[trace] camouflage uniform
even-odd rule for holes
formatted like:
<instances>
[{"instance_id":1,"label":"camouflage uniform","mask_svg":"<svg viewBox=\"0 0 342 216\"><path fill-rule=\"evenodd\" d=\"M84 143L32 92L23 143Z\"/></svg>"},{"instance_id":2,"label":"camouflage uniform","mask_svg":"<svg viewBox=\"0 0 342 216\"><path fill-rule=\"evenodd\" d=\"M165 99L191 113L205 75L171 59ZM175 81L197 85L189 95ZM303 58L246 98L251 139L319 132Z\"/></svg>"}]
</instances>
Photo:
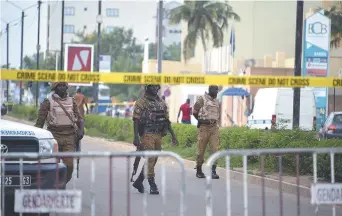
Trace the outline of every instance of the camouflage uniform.
<instances>
[{"instance_id":1,"label":"camouflage uniform","mask_svg":"<svg viewBox=\"0 0 342 216\"><path fill-rule=\"evenodd\" d=\"M213 99L209 94L205 93L205 95L198 98L198 99L194 105L193 110L194 108L194 113L198 113L198 119L199 123L197 141L197 156L196 161L197 167L197 171L203 174L201 178L205 176L202 172L202 165L204 162L204 154L209 141L211 153L217 152L219 147L219 126L220 110L219 103L217 99ZM216 161L213 167L213 176L218 177L216 174Z\"/></svg>"},{"instance_id":2,"label":"camouflage uniform","mask_svg":"<svg viewBox=\"0 0 342 216\"><path fill-rule=\"evenodd\" d=\"M146 94L135 102L135 106L133 112L133 118L139 119L144 126L143 133L141 137L141 143L144 150L156 150L160 151L162 143L162 137L165 135L163 131L163 126L164 126L162 121L169 120L169 115L167 109L166 103L157 96L151 96ZM158 157L149 157L148 162L148 177L155 177L154 168L157 162ZM156 119L158 121L159 117L160 124L156 123Z\"/></svg>"},{"instance_id":3,"label":"camouflage uniform","mask_svg":"<svg viewBox=\"0 0 342 216\"><path fill-rule=\"evenodd\" d=\"M52 133L54 138L57 140L59 148L59 152L75 152L76 138L76 134L73 125L63 126L54 126L49 118L49 112L51 112L50 106L51 104L49 99L45 99L41 104L38 114L38 118L35 125L36 127L43 128L46 121L47 124L47 129ZM73 158L63 158L63 162L67 165L67 182L71 181L73 170ZM69 97L68 99L72 101L72 108L73 114L72 116L76 119L76 123L83 120L80 114L76 103L74 99Z\"/></svg>"}]
</instances>

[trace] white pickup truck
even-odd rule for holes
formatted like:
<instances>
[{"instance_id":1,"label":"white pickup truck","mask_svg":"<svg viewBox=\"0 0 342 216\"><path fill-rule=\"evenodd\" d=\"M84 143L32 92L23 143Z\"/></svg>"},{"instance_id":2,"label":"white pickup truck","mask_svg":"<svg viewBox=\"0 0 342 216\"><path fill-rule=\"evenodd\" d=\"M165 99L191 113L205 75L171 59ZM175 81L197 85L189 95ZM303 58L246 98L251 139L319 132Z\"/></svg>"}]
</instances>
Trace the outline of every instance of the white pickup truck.
<instances>
[{"instance_id":1,"label":"white pickup truck","mask_svg":"<svg viewBox=\"0 0 342 216\"><path fill-rule=\"evenodd\" d=\"M5 157L1 157L1 189L2 199L5 198L1 210L6 213L3 215L19 215L19 213L14 213L15 190L20 188L20 184L22 184L23 189L65 189L66 181L66 166L61 162L56 163L56 158L41 158L39 164L37 159L23 159L22 171L23 171L20 179L20 159L18 158L6 159ZM2 119L0 119L1 141L1 152L0 156L10 153L50 153L58 151L58 144L49 131L32 126ZM40 170L40 177L38 180L38 170ZM39 214L42 215L50 215L48 214Z\"/></svg>"}]
</instances>

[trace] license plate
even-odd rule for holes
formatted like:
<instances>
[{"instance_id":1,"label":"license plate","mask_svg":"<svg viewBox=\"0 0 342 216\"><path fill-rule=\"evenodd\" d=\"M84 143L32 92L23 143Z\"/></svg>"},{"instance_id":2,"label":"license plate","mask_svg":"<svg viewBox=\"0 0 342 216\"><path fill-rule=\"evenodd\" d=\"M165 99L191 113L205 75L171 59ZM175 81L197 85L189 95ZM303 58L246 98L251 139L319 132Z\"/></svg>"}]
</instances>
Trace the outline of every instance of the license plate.
<instances>
[{"instance_id":1,"label":"license plate","mask_svg":"<svg viewBox=\"0 0 342 216\"><path fill-rule=\"evenodd\" d=\"M11 176L7 175L9 176L0 176L0 184L6 186L20 186L20 176ZM25 175L23 177L22 175L21 182L22 186L31 186L31 176Z\"/></svg>"}]
</instances>

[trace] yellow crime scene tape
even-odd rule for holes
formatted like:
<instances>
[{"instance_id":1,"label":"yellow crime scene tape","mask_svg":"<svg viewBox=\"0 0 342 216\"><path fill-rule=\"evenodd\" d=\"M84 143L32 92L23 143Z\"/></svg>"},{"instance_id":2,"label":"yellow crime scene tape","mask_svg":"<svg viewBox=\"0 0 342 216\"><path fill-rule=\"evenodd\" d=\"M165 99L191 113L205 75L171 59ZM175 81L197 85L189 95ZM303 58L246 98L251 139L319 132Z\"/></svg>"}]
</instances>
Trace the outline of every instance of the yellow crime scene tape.
<instances>
[{"instance_id":1,"label":"yellow crime scene tape","mask_svg":"<svg viewBox=\"0 0 342 216\"><path fill-rule=\"evenodd\" d=\"M342 88L342 78L324 77L306 77L284 76L244 76L222 75L198 75L162 74L147 74L127 72L100 73L96 72L76 72L72 71L68 72L63 71L41 70L13 70L1 69L1 80L16 80L29 81L52 82L60 81L74 83L97 83L99 82L117 84L165 84L174 85L181 84L204 85L242 85L249 86L272 87L329 87Z\"/></svg>"},{"instance_id":2,"label":"yellow crime scene tape","mask_svg":"<svg viewBox=\"0 0 342 216\"><path fill-rule=\"evenodd\" d=\"M98 105L103 106L113 106L117 105L121 106L128 105L134 105L134 101L132 104L132 102L126 103L122 102L120 103L98 103ZM90 105L95 105L95 103L87 103L88 107Z\"/></svg>"}]
</instances>

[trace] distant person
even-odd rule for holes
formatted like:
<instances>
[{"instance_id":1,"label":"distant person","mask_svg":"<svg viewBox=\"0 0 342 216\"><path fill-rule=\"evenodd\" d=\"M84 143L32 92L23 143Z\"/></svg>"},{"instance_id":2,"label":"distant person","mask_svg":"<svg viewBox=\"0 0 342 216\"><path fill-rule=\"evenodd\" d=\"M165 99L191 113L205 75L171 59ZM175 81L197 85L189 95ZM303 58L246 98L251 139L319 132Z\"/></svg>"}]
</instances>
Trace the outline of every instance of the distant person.
<instances>
[{"instance_id":1,"label":"distant person","mask_svg":"<svg viewBox=\"0 0 342 216\"><path fill-rule=\"evenodd\" d=\"M187 102L182 105L181 106L179 110L177 119L177 123L179 123L180 112L181 113L182 111L182 118L181 122L184 124L191 124L191 116L192 108L190 106L190 99L188 99L185 101Z\"/></svg>"},{"instance_id":2,"label":"distant person","mask_svg":"<svg viewBox=\"0 0 342 216\"><path fill-rule=\"evenodd\" d=\"M79 110L80 114L84 120L85 111L84 109L84 105L86 106L87 112L86 111L87 115L89 111L87 104L88 101L87 100L86 96L82 95L84 94L82 93L80 88L78 88L75 96L74 97L75 100Z\"/></svg>"}]
</instances>

